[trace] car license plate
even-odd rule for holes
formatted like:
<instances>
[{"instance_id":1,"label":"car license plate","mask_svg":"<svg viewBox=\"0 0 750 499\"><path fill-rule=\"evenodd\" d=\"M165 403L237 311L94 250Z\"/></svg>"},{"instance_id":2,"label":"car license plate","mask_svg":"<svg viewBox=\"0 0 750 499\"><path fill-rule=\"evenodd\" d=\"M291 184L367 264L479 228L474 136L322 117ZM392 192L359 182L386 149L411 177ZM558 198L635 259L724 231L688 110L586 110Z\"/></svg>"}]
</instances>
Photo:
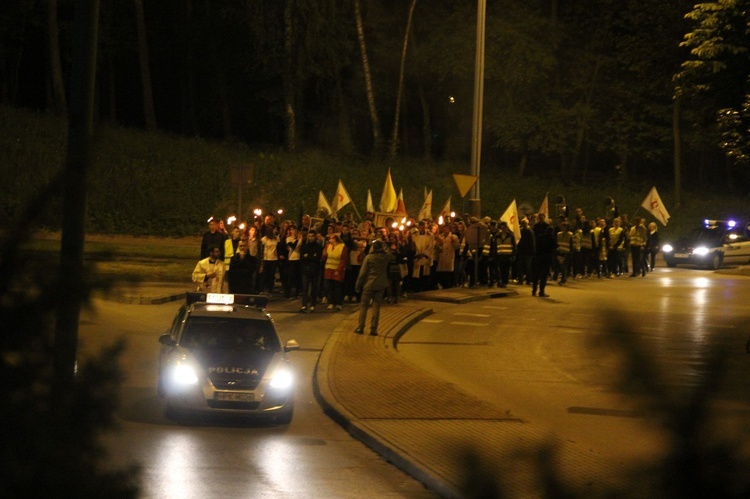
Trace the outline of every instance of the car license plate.
<instances>
[{"instance_id":1,"label":"car license plate","mask_svg":"<svg viewBox=\"0 0 750 499\"><path fill-rule=\"evenodd\" d=\"M677 253L673 256L675 256L675 258L689 258L689 254L683 253Z\"/></svg>"},{"instance_id":2,"label":"car license plate","mask_svg":"<svg viewBox=\"0 0 750 499\"><path fill-rule=\"evenodd\" d=\"M254 402L254 393L246 393L224 392L217 392L215 395L215 399L218 401L243 402Z\"/></svg>"}]
</instances>

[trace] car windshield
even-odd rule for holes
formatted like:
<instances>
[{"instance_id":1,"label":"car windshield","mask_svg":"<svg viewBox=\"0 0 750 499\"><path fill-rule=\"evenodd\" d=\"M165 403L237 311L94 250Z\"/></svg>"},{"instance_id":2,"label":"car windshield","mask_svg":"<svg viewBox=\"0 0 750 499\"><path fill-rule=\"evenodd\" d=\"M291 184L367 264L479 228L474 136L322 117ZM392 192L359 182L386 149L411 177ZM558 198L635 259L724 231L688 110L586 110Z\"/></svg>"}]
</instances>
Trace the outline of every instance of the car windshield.
<instances>
[{"instance_id":1,"label":"car windshield","mask_svg":"<svg viewBox=\"0 0 750 499\"><path fill-rule=\"evenodd\" d=\"M264 351L277 352L281 350L278 338L270 321L229 318L207 317L190 317L187 322L180 343L183 347L190 348L242 351Z\"/></svg>"},{"instance_id":2,"label":"car windshield","mask_svg":"<svg viewBox=\"0 0 750 499\"><path fill-rule=\"evenodd\" d=\"M720 246L722 243L723 230L704 228L693 229L687 241L693 246L702 245L706 245L710 247Z\"/></svg>"}]
</instances>

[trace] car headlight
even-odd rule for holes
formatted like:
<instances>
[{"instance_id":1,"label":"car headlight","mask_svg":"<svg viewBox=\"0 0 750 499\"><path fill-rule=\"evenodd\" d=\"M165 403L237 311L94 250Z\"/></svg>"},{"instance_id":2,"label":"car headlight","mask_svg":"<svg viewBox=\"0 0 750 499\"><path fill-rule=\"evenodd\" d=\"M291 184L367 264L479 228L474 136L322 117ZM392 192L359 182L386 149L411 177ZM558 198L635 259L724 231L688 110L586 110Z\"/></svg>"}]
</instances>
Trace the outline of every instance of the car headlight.
<instances>
[{"instance_id":1,"label":"car headlight","mask_svg":"<svg viewBox=\"0 0 750 499\"><path fill-rule=\"evenodd\" d=\"M278 369L274 374L270 382L269 387L276 389L290 389L293 385L293 375L289 370L285 369Z\"/></svg>"},{"instance_id":2,"label":"car headlight","mask_svg":"<svg viewBox=\"0 0 750 499\"><path fill-rule=\"evenodd\" d=\"M709 252L708 248L704 247L698 247L693 250L693 254L697 255L698 256L704 256L708 254Z\"/></svg>"},{"instance_id":3,"label":"car headlight","mask_svg":"<svg viewBox=\"0 0 750 499\"><path fill-rule=\"evenodd\" d=\"M185 385L194 385L198 383L198 377L193 367L189 365L181 364L176 366L175 366L172 372L172 379L176 384Z\"/></svg>"},{"instance_id":4,"label":"car headlight","mask_svg":"<svg viewBox=\"0 0 750 499\"><path fill-rule=\"evenodd\" d=\"M674 248L669 244L665 244L662 248L662 251L665 253L670 253L672 252Z\"/></svg>"}]
</instances>

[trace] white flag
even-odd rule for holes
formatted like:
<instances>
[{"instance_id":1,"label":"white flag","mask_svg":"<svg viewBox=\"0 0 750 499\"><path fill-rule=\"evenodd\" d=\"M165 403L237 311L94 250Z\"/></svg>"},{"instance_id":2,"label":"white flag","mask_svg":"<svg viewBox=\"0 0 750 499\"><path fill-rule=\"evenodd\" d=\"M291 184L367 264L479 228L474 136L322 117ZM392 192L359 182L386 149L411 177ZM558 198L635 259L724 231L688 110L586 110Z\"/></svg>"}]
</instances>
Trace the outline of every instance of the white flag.
<instances>
[{"instance_id":1,"label":"white flag","mask_svg":"<svg viewBox=\"0 0 750 499\"><path fill-rule=\"evenodd\" d=\"M517 242L520 238L520 230L518 214L516 200L514 199L499 220L506 222L510 231L513 233Z\"/></svg>"},{"instance_id":2,"label":"white flag","mask_svg":"<svg viewBox=\"0 0 750 499\"><path fill-rule=\"evenodd\" d=\"M390 169L389 168L380 202L380 208L381 212L390 213L394 213L398 205L398 198L392 181Z\"/></svg>"},{"instance_id":3,"label":"white flag","mask_svg":"<svg viewBox=\"0 0 750 499\"><path fill-rule=\"evenodd\" d=\"M648 211L659 221L665 226L667 225L670 216L661 199L657 191L655 186L654 186L643 201L641 206Z\"/></svg>"},{"instance_id":4,"label":"white flag","mask_svg":"<svg viewBox=\"0 0 750 499\"><path fill-rule=\"evenodd\" d=\"M538 213L543 213L545 216L545 221L549 222L550 219L549 212L548 194L546 194L544 199L541 205Z\"/></svg>"},{"instance_id":5,"label":"white flag","mask_svg":"<svg viewBox=\"0 0 750 499\"><path fill-rule=\"evenodd\" d=\"M367 212L375 213L375 210L370 189L368 189L367 194L367 201L366 208Z\"/></svg>"},{"instance_id":6,"label":"white flag","mask_svg":"<svg viewBox=\"0 0 750 499\"><path fill-rule=\"evenodd\" d=\"M433 195L432 190L430 190L418 215L418 220L428 219L432 219L432 201Z\"/></svg>"},{"instance_id":7,"label":"white flag","mask_svg":"<svg viewBox=\"0 0 750 499\"><path fill-rule=\"evenodd\" d=\"M449 197L445 204L440 213L441 216L449 216L451 212L451 197L453 196L449 196Z\"/></svg>"},{"instance_id":8,"label":"white flag","mask_svg":"<svg viewBox=\"0 0 750 499\"><path fill-rule=\"evenodd\" d=\"M325 210L327 216L331 214L332 214L331 206L330 205L322 191L319 191L319 193L317 206L317 210Z\"/></svg>"},{"instance_id":9,"label":"white flag","mask_svg":"<svg viewBox=\"0 0 750 499\"><path fill-rule=\"evenodd\" d=\"M340 209L351 202L351 198L340 179L339 181L336 192L333 199L332 208L333 209L332 213L335 214Z\"/></svg>"}]
</instances>

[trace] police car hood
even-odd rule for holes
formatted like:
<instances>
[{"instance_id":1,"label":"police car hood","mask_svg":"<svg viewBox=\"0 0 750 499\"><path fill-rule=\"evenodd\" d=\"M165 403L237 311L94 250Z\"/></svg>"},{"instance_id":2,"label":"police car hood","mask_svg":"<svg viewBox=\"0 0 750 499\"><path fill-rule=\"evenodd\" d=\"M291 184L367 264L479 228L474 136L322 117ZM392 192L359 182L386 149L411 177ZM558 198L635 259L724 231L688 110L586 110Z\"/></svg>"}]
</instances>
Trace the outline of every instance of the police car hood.
<instances>
[{"instance_id":1,"label":"police car hood","mask_svg":"<svg viewBox=\"0 0 750 499\"><path fill-rule=\"evenodd\" d=\"M244 382L257 383L262 379L273 363L274 357L279 357L278 352L263 350L233 350L202 348L191 348L191 355L215 385L227 381L241 381L240 385L244 385Z\"/></svg>"}]
</instances>

